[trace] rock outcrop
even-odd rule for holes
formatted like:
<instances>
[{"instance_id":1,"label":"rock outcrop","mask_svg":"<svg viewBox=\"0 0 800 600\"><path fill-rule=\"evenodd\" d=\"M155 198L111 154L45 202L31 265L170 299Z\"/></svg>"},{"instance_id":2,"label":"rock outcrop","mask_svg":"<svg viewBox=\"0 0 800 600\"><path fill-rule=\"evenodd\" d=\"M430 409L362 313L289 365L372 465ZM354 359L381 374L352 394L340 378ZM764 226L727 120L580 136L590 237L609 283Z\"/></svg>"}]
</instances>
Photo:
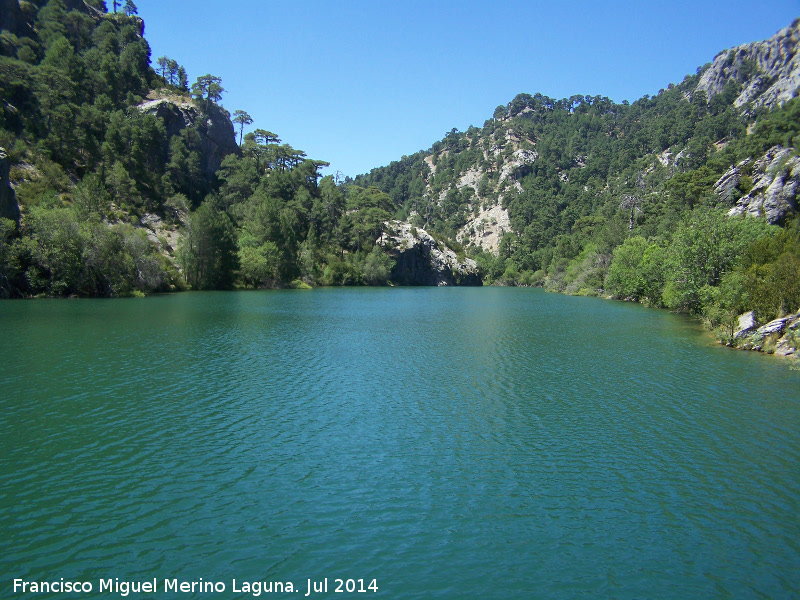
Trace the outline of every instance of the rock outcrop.
<instances>
[{"instance_id":1,"label":"rock outcrop","mask_svg":"<svg viewBox=\"0 0 800 600\"><path fill-rule=\"evenodd\" d=\"M797 196L800 189L800 156L794 155L794 149L775 146L753 164L752 171L753 187L747 194L740 198L729 211L729 216L745 215L756 217L765 217L770 224L782 223L787 217L793 215L797 209ZM734 190L740 184L740 171L747 166L749 158L725 173L715 184L714 189L721 199L729 204Z\"/></svg>"},{"instance_id":2,"label":"rock outcrop","mask_svg":"<svg viewBox=\"0 0 800 600\"><path fill-rule=\"evenodd\" d=\"M10 183L10 161L6 153L4 148L0 147L0 218L5 218L13 220L19 226L20 218L20 210L14 190Z\"/></svg>"},{"instance_id":3,"label":"rock outcrop","mask_svg":"<svg viewBox=\"0 0 800 600\"><path fill-rule=\"evenodd\" d=\"M233 125L228 112L220 106L212 103L207 111L203 110L187 97L152 94L150 98L138 106L141 111L161 118L170 137L177 135L185 128L196 126L201 136L202 152L202 161L201 168L206 176L213 176L219 168L224 157L230 154L239 152Z\"/></svg>"},{"instance_id":4,"label":"rock outcrop","mask_svg":"<svg viewBox=\"0 0 800 600\"><path fill-rule=\"evenodd\" d=\"M757 328L757 322L755 319L754 311L749 311L739 316L738 321L738 326L734 333L734 338L737 339L747 335Z\"/></svg>"},{"instance_id":5,"label":"rock outcrop","mask_svg":"<svg viewBox=\"0 0 800 600\"><path fill-rule=\"evenodd\" d=\"M535 162L538 157L538 153L536 151L519 148L513 152L510 158L505 161L501 170L500 179L500 183L507 179L511 179L515 182L531 172L531 165Z\"/></svg>"},{"instance_id":6,"label":"rock outcrop","mask_svg":"<svg viewBox=\"0 0 800 600\"><path fill-rule=\"evenodd\" d=\"M492 203L481 202L479 192L481 178L485 176L484 172L478 169L470 169L458 180L457 188L469 186L475 191L476 202L471 216L455 237L460 243L472 244L496 255L498 254L501 240L504 234L512 230L509 213L503 206L504 193L500 193ZM504 183L514 189L522 191L522 187L518 180L524 177L531 172L533 163L538 159L538 153L534 150L518 148L503 162L499 178L499 187L502 188ZM495 145L489 154L497 156L503 151ZM519 144L518 138L511 138L510 143Z\"/></svg>"},{"instance_id":7,"label":"rock outcrop","mask_svg":"<svg viewBox=\"0 0 800 600\"><path fill-rule=\"evenodd\" d=\"M713 191L720 199L723 204L731 206L737 200L738 188L741 181L742 169L752 161L748 158L731 168L713 185Z\"/></svg>"},{"instance_id":8,"label":"rock outcrop","mask_svg":"<svg viewBox=\"0 0 800 600\"><path fill-rule=\"evenodd\" d=\"M474 260L465 257L461 260L456 253L445 245L441 244L425 231L414 227L408 222L393 221L385 223L388 231L377 241L396 262L390 277L393 282L404 285L442 286L465 285L478 286L482 285L477 264Z\"/></svg>"},{"instance_id":9,"label":"rock outcrop","mask_svg":"<svg viewBox=\"0 0 800 600\"><path fill-rule=\"evenodd\" d=\"M743 321L747 324L747 330L737 330L735 338L741 338L740 347L746 350L760 351L781 356L796 356L800 342L800 311L793 314L773 320L755 329L752 313L746 313L740 317L740 327Z\"/></svg>"},{"instance_id":10,"label":"rock outcrop","mask_svg":"<svg viewBox=\"0 0 800 600\"><path fill-rule=\"evenodd\" d=\"M773 37L764 41L741 45L721 53L715 58L710 68L705 71L701 77L696 90L706 92L709 100L723 91L726 83L733 81L742 88L735 101L736 107L743 108L750 104L753 108L766 107L770 109L781 105L793 97L800 86L800 19L797 19L788 27L780 31Z\"/></svg>"},{"instance_id":11,"label":"rock outcrop","mask_svg":"<svg viewBox=\"0 0 800 600\"><path fill-rule=\"evenodd\" d=\"M498 254L501 239L505 233L512 230L508 211L502 207L502 203L498 200L497 204L485 207L481 205L477 215L473 216L459 231L457 235L457 241L466 244L470 243L496 255Z\"/></svg>"},{"instance_id":12,"label":"rock outcrop","mask_svg":"<svg viewBox=\"0 0 800 600\"><path fill-rule=\"evenodd\" d=\"M25 16L20 7L18 0L0 0L0 31L8 31L16 35L26 35L30 33L30 28Z\"/></svg>"}]
</instances>

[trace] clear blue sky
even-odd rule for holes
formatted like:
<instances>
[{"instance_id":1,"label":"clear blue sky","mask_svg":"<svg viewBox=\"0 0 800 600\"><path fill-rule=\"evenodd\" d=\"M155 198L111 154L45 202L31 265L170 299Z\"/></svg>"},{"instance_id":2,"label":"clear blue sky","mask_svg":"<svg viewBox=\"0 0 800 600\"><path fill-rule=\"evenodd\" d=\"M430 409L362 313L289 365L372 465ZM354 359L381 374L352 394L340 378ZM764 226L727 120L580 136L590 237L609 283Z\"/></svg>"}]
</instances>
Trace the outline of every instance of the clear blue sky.
<instances>
[{"instance_id":1,"label":"clear blue sky","mask_svg":"<svg viewBox=\"0 0 800 600\"><path fill-rule=\"evenodd\" d=\"M548 2L513 0L495 2L393 0L276 2L264 0L208 1L136 0L154 60L165 54L186 67L191 82L207 72L221 77L225 91L221 104L230 111L244 109L256 120L252 126L274 131L288 144L332 165L324 173L340 172L353 176L428 147L454 127L464 131L470 124L481 127L497 105L509 102L517 93L541 93L558 99L576 94L605 95L616 101L632 101L683 79L725 48L768 38L800 15L800 0L597 1Z\"/></svg>"}]
</instances>

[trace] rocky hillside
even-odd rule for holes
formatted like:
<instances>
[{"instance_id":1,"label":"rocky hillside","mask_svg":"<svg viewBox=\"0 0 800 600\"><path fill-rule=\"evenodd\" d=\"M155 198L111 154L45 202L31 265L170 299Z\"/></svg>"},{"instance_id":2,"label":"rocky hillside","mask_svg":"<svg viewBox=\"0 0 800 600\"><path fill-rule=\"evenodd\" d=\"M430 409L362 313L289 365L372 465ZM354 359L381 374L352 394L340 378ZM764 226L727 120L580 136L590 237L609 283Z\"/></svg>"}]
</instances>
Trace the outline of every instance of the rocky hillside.
<instances>
[{"instance_id":1,"label":"rocky hillside","mask_svg":"<svg viewBox=\"0 0 800 600\"><path fill-rule=\"evenodd\" d=\"M223 91L218 78L207 74L190 88L184 68L164 56L159 74L151 66L151 50L144 36L144 24L133 3L116 3L123 11L110 13L104 0L0 0L0 297L38 295L120 295L170 289L183 285L174 259L178 239L190 212L221 186L217 174L227 156L240 154L229 113L218 104Z\"/></svg>"},{"instance_id":2,"label":"rocky hillside","mask_svg":"<svg viewBox=\"0 0 800 600\"><path fill-rule=\"evenodd\" d=\"M758 117L794 98L800 85L800 19L768 40L725 50L696 74L632 103L617 104L604 97L573 96L558 101L541 95L520 94L505 106L499 106L481 128L471 126L466 132L452 131L429 149L355 179L361 185L376 185L386 192L416 226L443 232L462 243L498 255L502 253L502 239L517 247L522 242L529 253L557 244L559 236L570 234L578 223L605 210L604 220L623 194L635 196L642 205L633 207L634 219L640 221L657 197L663 201L670 192L687 200L682 179L666 184L673 176L695 171L713 157L724 161L726 152L733 157L732 142L746 136ZM730 214L762 215L775 224L795 213L798 174L786 160L795 150L780 151L781 174L766 153L747 157L745 164L727 163L714 181L704 181L702 191L692 184L690 207L702 196L712 199L712 184L721 176L722 201L736 206ZM752 181L752 189L738 189L739 183ZM547 266L540 261L532 261L531 268ZM744 167L745 181L735 174Z\"/></svg>"},{"instance_id":3,"label":"rocky hillside","mask_svg":"<svg viewBox=\"0 0 800 600\"><path fill-rule=\"evenodd\" d=\"M714 190L723 203L731 203L737 190L741 188L742 178L747 177L752 183L748 192L736 201L735 205L728 211L729 216L740 216L763 217L771 224L779 224L796 213L798 189L800 185L800 159L793 148L784 148L778 145L771 148L762 156L756 160L746 158L728 170L714 185Z\"/></svg>"},{"instance_id":4,"label":"rocky hillside","mask_svg":"<svg viewBox=\"0 0 800 600\"><path fill-rule=\"evenodd\" d=\"M274 134L258 127L237 141L229 112L220 105L223 92L221 78L207 73L190 86L185 69L166 55L153 61L134 2L106 4L103 0L0 0L0 257L0 297L136 295L185 288L276 287L314 285L450 285L482 283L477 265L453 242L410 226L388 226L395 210L390 198L375 187L342 186L319 172L328 162L310 159ZM241 108L234 119L244 127L254 122Z\"/></svg>"},{"instance_id":5,"label":"rocky hillside","mask_svg":"<svg viewBox=\"0 0 800 600\"><path fill-rule=\"evenodd\" d=\"M541 285L552 291L617 298L701 316L725 343L782 354L793 354L798 345L796 316L800 307L800 221L796 218L800 185L800 98L796 98L800 81L800 19L770 39L723 51L711 62L679 82L666 84L657 94L618 104L605 97L576 95L558 100L538 94L521 94L497 108L483 126L451 131L428 149L356 178L359 186L376 186L391 197L399 217L435 236L456 240L479 266L484 282L506 285ZM735 336L739 314L750 312L751 334Z\"/></svg>"},{"instance_id":6,"label":"rocky hillside","mask_svg":"<svg viewBox=\"0 0 800 600\"><path fill-rule=\"evenodd\" d=\"M277 287L289 285L479 284L538 285L569 293L613 296L703 315L716 327L730 327L731 314L754 310L756 323L768 323L800 308L800 234L796 222L798 167L794 149L800 145L800 99L782 100L794 91L797 23L769 41L721 53L713 63L649 96L619 104L603 96L576 95L561 99L523 93L496 109L483 126L451 131L431 147L343 184L319 173L328 163L310 159L268 130L257 128L236 143L229 113L221 107L221 78L207 74L190 86L184 68L163 56L154 70L142 23L129 3L123 13L109 14L102 0L31 0L0 16L5 30L0 38L0 142L6 156L0 163L0 218L0 296L127 295L182 288ZM252 123L246 111L236 110L236 123Z\"/></svg>"},{"instance_id":7,"label":"rocky hillside","mask_svg":"<svg viewBox=\"0 0 800 600\"><path fill-rule=\"evenodd\" d=\"M724 51L717 55L711 65L703 74L695 90L705 92L709 100L724 91L726 85L730 82L742 87L734 100L735 107L749 111L760 108L771 109L781 105L795 96L800 85L800 56L797 51L800 43L800 19L797 19L788 27L780 31L768 40L746 44Z\"/></svg>"}]
</instances>

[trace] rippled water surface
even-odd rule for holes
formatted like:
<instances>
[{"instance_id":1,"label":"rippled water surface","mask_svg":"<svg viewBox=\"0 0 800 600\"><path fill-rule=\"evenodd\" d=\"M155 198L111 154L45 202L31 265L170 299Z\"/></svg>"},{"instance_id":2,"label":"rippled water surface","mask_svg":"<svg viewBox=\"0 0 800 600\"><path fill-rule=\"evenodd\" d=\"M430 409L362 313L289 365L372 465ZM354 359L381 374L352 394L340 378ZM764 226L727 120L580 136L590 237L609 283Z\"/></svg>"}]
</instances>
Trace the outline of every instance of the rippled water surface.
<instances>
[{"instance_id":1,"label":"rippled water surface","mask_svg":"<svg viewBox=\"0 0 800 600\"><path fill-rule=\"evenodd\" d=\"M305 594L308 579L377 579L378 593L353 594L364 598L800 598L800 375L776 359L715 347L693 322L668 313L600 300L557 296L526 289L438 289L424 288L183 294L143 299L0 302L0 597L13 599L12 580L80 579L94 582L94 593L71 597L98 597L98 579L159 580L159 594L128 597L234 598L230 581L290 581ZM162 593L161 579L224 581L226 593L205 595ZM350 597L331 593L312 597Z\"/></svg>"}]
</instances>

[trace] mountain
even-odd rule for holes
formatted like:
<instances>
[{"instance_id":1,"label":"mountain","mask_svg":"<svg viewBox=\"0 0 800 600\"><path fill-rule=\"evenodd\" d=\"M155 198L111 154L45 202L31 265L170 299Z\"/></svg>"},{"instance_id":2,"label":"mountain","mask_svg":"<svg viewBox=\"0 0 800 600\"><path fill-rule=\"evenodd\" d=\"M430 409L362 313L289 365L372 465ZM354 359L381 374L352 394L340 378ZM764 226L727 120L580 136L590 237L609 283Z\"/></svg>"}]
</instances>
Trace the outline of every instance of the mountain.
<instances>
[{"instance_id":1,"label":"mountain","mask_svg":"<svg viewBox=\"0 0 800 600\"><path fill-rule=\"evenodd\" d=\"M390 196L400 219L459 241L481 267L485 282L513 285L542 285L553 291L624 298L699 314L726 339L732 339L738 314L754 307L761 323L800 309L800 236L796 216L800 181L800 102L797 98L800 81L800 19L769 39L723 51L696 73L632 103L618 104L605 97L577 95L558 100L538 94L519 94L506 105L498 106L481 128L453 129L432 147L355 178L355 185L376 187Z\"/></svg>"},{"instance_id":2,"label":"mountain","mask_svg":"<svg viewBox=\"0 0 800 600\"><path fill-rule=\"evenodd\" d=\"M573 96L559 101L538 95L520 94L505 106L498 107L482 128L471 127L465 132L451 131L431 148L355 178L359 185L377 185L419 225L437 227L462 241L498 254L504 234L515 233L528 252L535 252L568 232L582 218L591 216L619 195L644 187L654 193L674 175L691 171L712 160L723 161L725 147L742 138L765 111L779 107L795 96L800 85L800 59L798 53L800 19L767 41L748 44L720 53L710 65L676 85L671 84L651 98L647 96L631 104L617 104L604 97ZM794 211L793 201L777 221ZM543 267L543 261L532 261L531 267Z\"/></svg>"}]
</instances>

